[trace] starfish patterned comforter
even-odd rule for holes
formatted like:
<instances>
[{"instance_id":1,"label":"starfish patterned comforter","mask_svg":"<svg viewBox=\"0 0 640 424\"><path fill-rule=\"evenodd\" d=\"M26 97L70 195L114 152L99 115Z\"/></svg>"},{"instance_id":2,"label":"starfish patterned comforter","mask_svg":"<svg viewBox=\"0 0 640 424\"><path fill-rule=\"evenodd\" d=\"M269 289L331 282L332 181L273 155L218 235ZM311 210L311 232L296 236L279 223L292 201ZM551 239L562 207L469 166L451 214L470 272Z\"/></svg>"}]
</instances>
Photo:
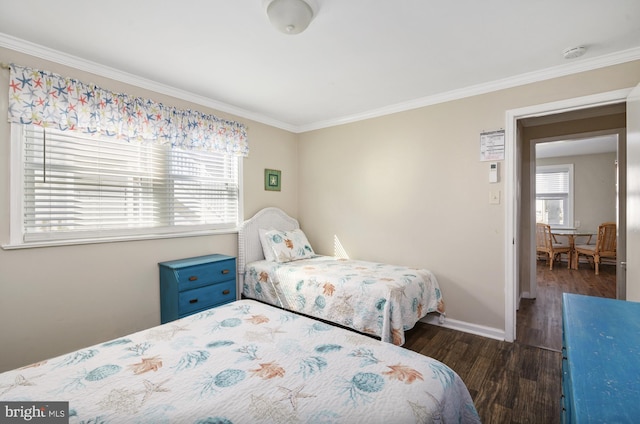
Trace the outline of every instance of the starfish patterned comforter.
<instances>
[{"instance_id":1,"label":"starfish patterned comforter","mask_svg":"<svg viewBox=\"0 0 640 424\"><path fill-rule=\"evenodd\" d=\"M431 312L437 312L444 316L444 304L438 283L433 273L427 270L327 256L316 256L312 258L282 263L263 260L247 264L242 291L245 297L262 301L267 303L344 326L361 332L379 337L382 341L400 345L404 344L404 331L412 328L416 322Z\"/></svg>"},{"instance_id":2,"label":"starfish patterned comforter","mask_svg":"<svg viewBox=\"0 0 640 424\"><path fill-rule=\"evenodd\" d=\"M429 357L343 329L251 300L241 300L156 327L25 367L0 374L0 401L69 401L69 423L227 423L296 423L300 422L383 423L471 423L480 422L468 390L457 374L445 365Z\"/></svg>"}]
</instances>

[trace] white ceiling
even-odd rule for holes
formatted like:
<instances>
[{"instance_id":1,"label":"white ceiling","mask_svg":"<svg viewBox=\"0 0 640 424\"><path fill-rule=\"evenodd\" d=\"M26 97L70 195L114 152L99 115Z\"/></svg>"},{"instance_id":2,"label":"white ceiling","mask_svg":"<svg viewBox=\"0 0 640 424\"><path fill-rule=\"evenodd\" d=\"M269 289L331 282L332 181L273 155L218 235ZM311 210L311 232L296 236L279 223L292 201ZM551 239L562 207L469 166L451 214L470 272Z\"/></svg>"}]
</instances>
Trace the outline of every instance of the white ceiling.
<instances>
[{"instance_id":1,"label":"white ceiling","mask_svg":"<svg viewBox=\"0 0 640 424\"><path fill-rule=\"evenodd\" d=\"M334 125L590 69L640 59L640 0L313 0L316 16L307 30L299 35L284 35L270 26L265 13L266 0L111 0L107 1L65 0L0 0L0 45L87 70L199 102L222 111L297 132ZM578 59L564 60L562 50L579 45L587 46L587 53Z\"/></svg>"},{"instance_id":2,"label":"white ceiling","mask_svg":"<svg viewBox=\"0 0 640 424\"><path fill-rule=\"evenodd\" d=\"M604 135L600 136L578 139L572 139L549 142L541 143L536 144L536 158L562 157L567 156L596 154L617 152L617 135Z\"/></svg>"}]
</instances>

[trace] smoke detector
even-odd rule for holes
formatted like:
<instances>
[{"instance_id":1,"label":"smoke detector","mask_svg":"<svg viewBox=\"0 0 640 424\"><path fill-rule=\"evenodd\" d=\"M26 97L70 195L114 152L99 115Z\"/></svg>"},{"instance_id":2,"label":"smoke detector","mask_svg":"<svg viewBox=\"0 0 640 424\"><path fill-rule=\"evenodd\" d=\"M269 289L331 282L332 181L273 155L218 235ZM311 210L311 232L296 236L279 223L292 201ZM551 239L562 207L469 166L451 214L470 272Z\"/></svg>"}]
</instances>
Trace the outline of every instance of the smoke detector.
<instances>
[{"instance_id":1,"label":"smoke detector","mask_svg":"<svg viewBox=\"0 0 640 424\"><path fill-rule=\"evenodd\" d=\"M585 54L587 48L583 46L580 46L576 47L568 48L563 51L563 55L565 59L572 59L577 58Z\"/></svg>"}]
</instances>

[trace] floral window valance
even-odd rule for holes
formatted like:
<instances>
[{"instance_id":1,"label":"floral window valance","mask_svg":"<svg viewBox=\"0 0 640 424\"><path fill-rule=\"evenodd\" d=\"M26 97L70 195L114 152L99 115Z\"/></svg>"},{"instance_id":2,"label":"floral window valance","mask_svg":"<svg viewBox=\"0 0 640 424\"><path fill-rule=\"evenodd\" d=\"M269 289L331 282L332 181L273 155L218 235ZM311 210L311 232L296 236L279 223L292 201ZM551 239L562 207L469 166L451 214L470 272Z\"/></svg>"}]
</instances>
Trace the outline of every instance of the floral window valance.
<instances>
[{"instance_id":1,"label":"floral window valance","mask_svg":"<svg viewBox=\"0 0 640 424\"><path fill-rule=\"evenodd\" d=\"M151 141L181 149L213 151L242 156L247 156L249 152L246 127L242 124L199 112L168 107L154 101L108 91L96 86L52 73L11 64L10 75L8 116L10 122L36 125L64 130L74 130L86 133L96 133L133 141Z\"/></svg>"}]
</instances>

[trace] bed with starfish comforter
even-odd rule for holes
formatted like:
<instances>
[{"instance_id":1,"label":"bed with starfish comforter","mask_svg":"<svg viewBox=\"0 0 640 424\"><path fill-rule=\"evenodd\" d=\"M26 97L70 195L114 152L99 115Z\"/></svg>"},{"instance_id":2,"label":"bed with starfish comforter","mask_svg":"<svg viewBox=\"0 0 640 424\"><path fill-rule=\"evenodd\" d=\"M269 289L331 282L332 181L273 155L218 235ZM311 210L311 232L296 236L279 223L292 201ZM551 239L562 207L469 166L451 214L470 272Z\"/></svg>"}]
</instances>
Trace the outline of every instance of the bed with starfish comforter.
<instances>
[{"instance_id":1,"label":"bed with starfish comforter","mask_svg":"<svg viewBox=\"0 0 640 424\"><path fill-rule=\"evenodd\" d=\"M378 337L383 341L399 345L405 344L404 332L414 326L416 322L431 312L444 313L444 303L435 277L430 271L393 265L325 256L315 256L311 258L284 263L265 261L251 262L246 268L243 289L243 296L344 326L360 332Z\"/></svg>"},{"instance_id":2,"label":"bed with starfish comforter","mask_svg":"<svg viewBox=\"0 0 640 424\"><path fill-rule=\"evenodd\" d=\"M30 402L55 401L68 402L69 423L277 423L296 422L443 423L480 422L467 387L456 373L444 364L426 356L347 330L251 300L240 300L146 330L15 370L0 374L0 403L18 402L26 408Z\"/></svg>"},{"instance_id":3,"label":"bed with starfish comforter","mask_svg":"<svg viewBox=\"0 0 640 424\"><path fill-rule=\"evenodd\" d=\"M240 287L243 296L349 328L379 338L383 341L399 345L404 343L404 332L429 313L438 314L441 324L444 318L445 310L443 298L436 276L429 270L389 264L320 255L316 255L297 221L278 208L265 208L244 222L239 232L239 248L238 267Z\"/></svg>"}]
</instances>

